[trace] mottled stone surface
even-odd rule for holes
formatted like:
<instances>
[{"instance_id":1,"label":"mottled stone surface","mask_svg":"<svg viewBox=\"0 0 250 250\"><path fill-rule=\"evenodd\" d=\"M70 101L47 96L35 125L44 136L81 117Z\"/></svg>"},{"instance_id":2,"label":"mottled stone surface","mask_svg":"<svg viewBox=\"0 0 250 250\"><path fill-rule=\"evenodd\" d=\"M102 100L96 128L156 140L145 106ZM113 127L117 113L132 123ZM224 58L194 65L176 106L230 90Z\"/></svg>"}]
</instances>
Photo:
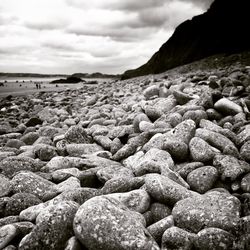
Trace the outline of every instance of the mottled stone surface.
<instances>
[{"instance_id":1,"label":"mottled stone surface","mask_svg":"<svg viewBox=\"0 0 250 250\"><path fill-rule=\"evenodd\" d=\"M205 227L217 227L226 230L232 231L236 231L238 226L240 211L240 201L235 197L229 194L216 192L209 192L209 193L202 195L181 200L174 207L172 213L175 222L177 226L196 233L203 229Z\"/></svg>"},{"instance_id":2,"label":"mottled stone surface","mask_svg":"<svg viewBox=\"0 0 250 250\"><path fill-rule=\"evenodd\" d=\"M73 220L79 206L77 203L70 201L65 201L55 205L51 205L46 208L40 213L36 219L36 225L32 231L27 236L23 238L19 245L19 250L30 249L62 249L65 245L66 241L72 236L73 232Z\"/></svg>"},{"instance_id":3,"label":"mottled stone surface","mask_svg":"<svg viewBox=\"0 0 250 250\"><path fill-rule=\"evenodd\" d=\"M135 212L130 211L120 203L113 199L105 197L97 197L91 199L83 204L78 210L74 219L74 231L76 236L85 247L90 250L99 249L115 249L119 250L126 249L160 249L159 247L144 227L145 219Z\"/></svg>"},{"instance_id":4,"label":"mottled stone surface","mask_svg":"<svg viewBox=\"0 0 250 250\"><path fill-rule=\"evenodd\" d=\"M156 200L160 202L164 203L168 205L172 205L176 203L177 201L190 197L194 196L195 194L191 191L177 183L173 181L167 177L157 174L150 174L146 176L145 181L146 189L149 194Z\"/></svg>"},{"instance_id":5,"label":"mottled stone surface","mask_svg":"<svg viewBox=\"0 0 250 250\"><path fill-rule=\"evenodd\" d=\"M191 189L199 193L204 193L212 188L216 181L219 175L217 170L215 167L209 166L205 166L196 169L189 173L187 177L187 181L190 186Z\"/></svg>"}]
</instances>

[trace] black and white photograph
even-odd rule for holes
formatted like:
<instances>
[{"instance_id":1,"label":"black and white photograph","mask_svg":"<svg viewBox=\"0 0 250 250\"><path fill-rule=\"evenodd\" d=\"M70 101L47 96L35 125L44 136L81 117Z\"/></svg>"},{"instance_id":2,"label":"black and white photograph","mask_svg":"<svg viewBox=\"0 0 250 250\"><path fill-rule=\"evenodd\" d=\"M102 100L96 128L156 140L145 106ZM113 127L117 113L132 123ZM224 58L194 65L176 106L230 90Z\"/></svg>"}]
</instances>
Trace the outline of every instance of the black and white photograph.
<instances>
[{"instance_id":1,"label":"black and white photograph","mask_svg":"<svg viewBox=\"0 0 250 250\"><path fill-rule=\"evenodd\" d=\"M0 0L0 250L250 250L250 0Z\"/></svg>"}]
</instances>

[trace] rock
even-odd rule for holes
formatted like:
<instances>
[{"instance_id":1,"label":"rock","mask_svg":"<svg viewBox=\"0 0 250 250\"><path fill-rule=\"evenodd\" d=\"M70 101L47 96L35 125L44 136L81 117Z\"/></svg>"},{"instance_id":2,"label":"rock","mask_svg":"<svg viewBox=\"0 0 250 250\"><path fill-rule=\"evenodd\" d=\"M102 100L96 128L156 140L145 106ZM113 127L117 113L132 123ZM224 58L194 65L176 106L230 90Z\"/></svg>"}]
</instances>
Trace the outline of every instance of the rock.
<instances>
[{"instance_id":1,"label":"rock","mask_svg":"<svg viewBox=\"0 0 250 250\"><path fill-rule=\"evenodd\" d=\"M250 162L250 141L246 141L242 146L240 150L240 155L245 161Z\"/></svg>"},{"instance_id":2,"label":"rock","mask_svg":"<svg viewBox=\"0 0 250 250\"><path fill-rule=\"evenodd\" d=\"M30 132L26 134L21 137L20 140L22 141L27 145L32 145L39 137L39 133L35 132Z\"/></svg>"},{"instance_id":3,"label":"rock","mask_svg":"<svg viewBox=\"0 0 250 250\"><path fill-rule=\"evenodd\" d=\"M86 154L86 155L95 153L99 151L102 151L103 149L102 147L96 144L67 144L66 146L66 150L69 156L78 157L79 157Z\"/></svg>"},{"instance_id":4,"label":"rock","mask_svg":"<svg viewBox=\"0 0 250 250\"><path fill-rule=\"evenodd\" d=\"M139 125L139 129L141 132L145 132L150 131L154 129L154 124L150 122L146 121L141 121Z\"/></svg>"},{"instance_id":5,"label":"rock","mask_svg":"<svg viewBox=\"0 0 250 250\"><path fill-rule=\"evenodd\" d=\"M140 113L136 115L133 121L133 125L134 131L136 133L142 132L141 131L139 127L140 122L144 121L149 122L150 122L150 121L146 114L142 113Z\"/></svg>"},{"instance_id":6,"label":"rock","mask_svg":"<svg viewBox=\"0 0 250 250\"><path fill-rule=\"evenodd\" d=\"M118 161L120 161L126 158L135 153L138 146L138 145L131 143L129 144L127 144L117 151L113 156L113 160Z\"/></svg>"},{"instance_id":7,"label":"rock","mask_svg":"<svg viewBox=\"0 0 250 250\"><path fill-rule=\"evenodd\" d=\"M214 108L220 112L221 113L225 115L234 115L238 113L243 112L242 107L235 103L236 102L230 101L230 100L226 98L223 98L219 100L214 104Z\"/></svg>"},{"instance_id":8,"label":"rock","mask_svg":"<svg viewBox=\"0 0 250 250\"><path fill-rule=\"evenodd\" d=\"M106 136L95 136L94 139L95 142L100 145L100 146L106 150L110 150L112 146L113 141L109 138Z\"/></svg>"},{"instance_id":9,"label":"rock","mask_svg":"<svg viewBox=\"0 0 250 250\"><path fill-rule=\"evenodd\" d=\"M35 155L41 160L44 161L50 161L53 157L57 156L56 148L52 146L44 144L39 144L35 145L33 150Z\"/></svg>"},{"instance_id":10,"label":"rock","mask_svg":"<svg viewBox=\"0 0 250 250\"><path fill-rule=\"evenodd\" d=\"M176 127L169 132L164 135L164 138L175 138L181 141L182 141L188 145L189 142L194 136L196 128L195 122L194 121L189 119L190 120L186 120L177 125Z\"/></svg>"},{"instance_id":11,"label":"rock","mask_svg":"<svg viewBox=\"0 0 250 250\"><path fill-rule=\"evenodd\" d=\"M216 167L220 175L222 180L225 181L227 180L234 181L240 176L246 172L246 168L250 169L248 164L238 160L238 159L232 156L222 155L216 155L214 158L213 163L214 167Z\"/></svg>"},{"instance_id":12,"label":"rock","mask_svg":"<svg viewBox=\"0 0 250 250\"><path fill-rule=\"evenodd\" d=\"M235 237L227 231L217 228L210 227L212 228L207 228L200 231L197 235L197 237L195 243L196 248L201 250L205 249L209 250L220 249L222 250L233 249L233 248Z\"/></svg>"},{"instance_id":13,"label":"rock","mask_svg":"<svg viewBox=\"0 0 250 250\"><path fill-rule=\"evenodd\" d=\"M189 173L187 177L187 181L190 186L191 189L199 193L204 193L211 189L214 185L218 177L218 173L217 169L211 166L205 166L196 169Z\"/></svg>"},{"instance_id":14,"label":"rock","mask_svg":"<svg viewBox=\"0 0 250 250\"><path fill-rule=\"evenodd\" d=\"M39 171L42 167L42 165L39 161L32 159L28 157L12 156L13 157L8 157L1 161L0 164L0 172L4 175L10 178L14 176L15 174L16 173L22 170L26 170L30 171L35 172Z\"/></svg>"},{"instance_id":15,"label":"rock","mask_svg":"<svg viewBox=\"0 0 250 250\"><path fill-rule=\"evenodd\" d=\"M36 225L32 231L27 235L23 238L19 245L19 250L30 249L63 249L68 239L72 236L73 232L72 223L76 212L79 206L78 204L72 201L65 201L55 205L51 205L44 209L38 216L36 220Z\"/></svg>"},{"instance_id":16,"label":"rock","mask_svg":"<svg viewBox=\"0 0 250 250\"><path fill-rule=\"evenodd\" d=\"M147 88L143 91L143 95L145 96L146 100L147 100L155 96L159 96L159 90L160 92L159 86L155 85L153 85Z\"/></svg>"},{"instance_id":17,"label":"rock","mask_svg":"<svg viewBox=\"0 0 250 250\"><path fill-rule=\"evenodd\" d=\"M187 198L180 201L176 203L172 211L172 215L174 216L175 225L182 228L192 232L197 233L204 228L209 227L215 227L223 229L227 231L233 231L237 230L239 220L240 208L240 201L235 197L231 195L226 193L222 193L214 191L203 195Z\"/></svg>"},{"instance_id":18,"label":"rock","mask_svg":"<svg viewBox=\"0 0 250 250\"><path fill-rule=\"evenodd\" d=\"M55 156L57 157L53 157L46 165L43 169L44 171L53 172L57 170L64 169L74 168L78 168L82 169L84 165L85 160L79 157L69 157Z\"/></svg>"},{"instance_id":19,"label":"rock","mask_svg":"<svg viewBox=\"0 0 250 250\"><path fill-rule=\"evenodd\" d=\"M64 132L60 129L52 126L43 126L39 128L38 132L40 136L46 136L52 138L56 135L61 133Z\"/></svg>"},{"instance_id":20,"label":"rock","mask_svg":"<svg viewBox=\"0 0 250 250\"><path fill-rule=\"evenodd\" d=\"M80 243L75 236L72 236L67 242L65 246L64 250L86 250Z\"/></svg>"},{"instance_id":21,"label":"rock","mask_svg":"<svg viewBox=\"0 0 250 250\"><path fill-rule=\"evenodd\" d=\"M202 119L207 119L207 115L205 111L201 110L191 110L189 111L188 111L184 114L182 119L184 120L188 120L189 119L193 120L196 123L197 127Z\"/></svg>"},{"instance_id":22,"label":"rock","mask_svg":"<svg viewBox=\"0 0 250 250\"><path fill-rule=\"evenodd\" d=\"M98 190L90 188L79 188L77 189L65 191L54 198L45 202L28 208L22 211L19 216L21 220L26 221L34 221L41 211L42 211L47 207L51 205L55 205L64 201L72 201L76 202L80 205L84 203L87 200L91 198L100 194Z\"/></svg>"},{"instance_id":23,"label":"rock","mask_svg":"<svg viewBox=\"0 0 250 250\"><path fill-rule=\"evenodd\" d=\"M62 192L72 190L74 190L81 187L80 180L78 178L71 176L73 177L70 177L66 180L58 184L57 187L58 192Z\"/></svg>"},{"instance_id":24,"label":"rock","mask_svg":"<svg viewBox=\"0 0 250 250\"><path fill-rule=\"evenodd\" d=\"M146 176L145 181L146 189L149 194L156 200L162 203L169 205L174 205L177 201L190 197L194 196L194 194L190 191L184 187L168 178L169 177L162 176L158 174L150 174Z\"/></svg>"},{"instance_id":25,"label":"rock","mask_svg":"<svg viewBox=\"0 0 250 250\"><path fill-rule=\"evenodd\" d=\"M13 187L13 192L16 193L22 192L26 193L30 193L36 196L40 199L44 201L45 201L54 197L58 194L58 191L55 184L43 178L38 175L31 172L26 171L22 171L20 172L14 176L11 182Z\"/></svg>"},{"instance_id":26,"label":"rock","mask_svg":"<svg viewBox=\"0 0 250 250\"><path fill-rule=\"evenodd\" d=\"M66 180L67 179L72 176L76 177L77 179L80 175L81 171L79 169L75 168L69 168L67 169L61 169L57 170L52 173L52 178L53 182L58 183L59 183Z\"/></svg>"},{"instance_id":27,"label":"rock","mask_svg":"<svg viewBox=\"0 0 250 250\"><path fill-rule=\"evenodd\" d=\"M19 149L21 147L26 145L24 142L18 139L9 139L6 144L5 147L9 147Z\"/></svg>"},{"instance_id":28,"label":"rock","mask_svg":"<svg viewBox=\"0 0 250 250\"><path fill-rule=\"evenodd\" d=\"M189 173L190 173L194 170L200 167L204 166L204 164L200 162L194 162L188 163L187 162L180 164L176 169L177 173L179 173L182 178L186 179Z\"/></svg>"},{"instance_id":29,"label":"rock","mask_svg":"<svg viewBox=\"0 0 250 250\"><path fill-rule=\"evenodd\" d=\"M237 150L233 142L223 135L219 133L218 133L205 129L198 128L196 131L195 136L196 137L198 137L202 139L208 143L212 146L217 148L223 152L227 147L230 147L235 148L236 152Z\"/></svg>"},{"instance_id":30,"label":"rock","mask_svg":"<svg viewBox=\"0 0 250 250\"><path fill-rule=\"evenodd\" d=\"M172 156L174 160L178 161L178 162L186 160L188 157L188 148L187 144L180 140L167 138L164 141L162 149L167 151Z\"/></svg>"},{"instance_id":31,"label":"rock","mask_svg":"<svg viewBox=\"0 0 250 250\"><path fill-rule=\"evenodd\" d=\"M196 235L194 234L177 227L173 226L173 227L168 228L164 233L162 237L162 250L177 249L190 250L194 249L194 247L193 243L196 237Z\"/></svg>"},{"instance_id":32,"label":"rock","mask_svg":"<svg viewBox=\"0 0 250 250\"><path fill-rule=\"evenodd\" d=\"M162 149L163 148L164 140L164 135L160 133L155 134L146 144L145 143L142 149L144 151L148 151L152 148Z\"/></svg>"},{"instance_id":33,"label":"rock","mask_svg":"<svg viewBox=\"0 0 250 250\"><path fill-rule=\"evenodd\" d=\"M19 216L8 216L6 217L5 217L1 219L0 220L0 227L7 225L12 224L16 222L19 222L20 220Z\"/></svg>"},{"instance_id":34,"label":"rock","mask_svg":"<svg viewBox=\"0 0 250 250\"><path fill-rule=\"evenodd\" d=\"M134 175L131 169L121 166L112 166L108 167L102 168L96 172L96 177L97 175L98 179L104 183L109 180L113 178L133 178L134 176Z\"/></svg>"},{"instance_id":35,"label":"rock","mask_svg":"<svg viewBox=\"0 0 250 250\"><path fill-rule=\"evenodd\" d=\"M15 226L11 225L6 225L2 227L0 227L0 249L4 249L18 234L18 232Z\"/></svg>"},{"instance_id":36,"label":"rock","mask_svg":"<svg viewBox=\"0 0 250 250\"><path fill-rule=\"evenodd\" d=\"M74 229L75 235L86 248L90 250L101 249L115 249L119 250L126 249L160 249L154 240L145 228L144 225L145 222L143 217L135 212L132 212L120 203L113 199L100 196L91 199L84 203L78 210L74 219Z\"/></svg>"},{"instance_id":37,"label":"rock","mask_svg":"<svg viewBox=\"0 0 250 250\"><path fill-rule=\"evenodd\" d=\"M19 215L20 212L29 207L32 206L36 205L42 202L41 200L34 195L29 193L17 193L12 196L9 199L6 204L5 209L5 216Z\"/></svg>"},{"instance_id":38,"label":"rock","mask_svg":"<svg viewBox=\"0 0 250 250\"><path fill-rule=\"evenodd\" d=\"M173 128L175 127L182 122L182 115L178 113L171 113L167 118L167 120L169 123Z\"/></svg>"},{"instance_id":39,"label":"rock","mask_svg":"<svg viewBox=\"0 0 250 250\"><path fill-rule=\"evenodd\" d=\"M199 162L207 162L212 161L215 155L215 151L212 148L207 142L202 139L198 137L193 137L195 138L192 138L189 144L189 146L190 154L193 160Z\"/></svg>"},{"instance_id":40,"label":"rock","mask_svg":"<svg viewBox=\"0 0 250 250\"><path fill-rule=\"evenodd\" d=\"M3 175L1 173L0 176L0 198L3 197L8 196L12 190L11 183L11 181Z\"/></svg>"},{"instance_id":41,"label":"rock","mask_svg":"<svg viewBox=\"0 0 250 250\"><path fill-rule=\"evenodd\" d=\"M134 155L127 158L123 163L126 167L130 168L136 176L139 176L144 175L148 173L161 173L166 168L173 168L174 164L170 154L166 151L155 148L151 148L145 155L141 150Z\"/></svg>"},{"instance_id":42,"label":"rock","mask_svg":"<svg viewBox=\"0 0 250 250\"><path fill-rule=\"evenodd\" d=\"M114 199L121 203L127 207L131 210L141 213L141 214L147 211L150 205L150 197L148 193L144 190L134 190L129 192L123 193L116 193L110 194L103 196L109 198Z\"/></svg>"},{"instance_id":43,"label":"rock","mask_svg":"<svg viewBox=\"0 0 250 250\"><path fill-rule=\"evenodd\" d=\"M241 183L241 189L245 192L246 192L250 193L250 173L247 174L242 178Z\"/></svg>"},{"instance_id":44,"label":"rock","mask_svg":"<svg viewBox=\"0 0 250 250\"><path fill-rule=\"evenodd\" d=\"M148 232L151 234L158 244L162 243L161 242L162 236L165 231L166 230L171 227L175 225L174 224L173 216L171 215L153 224L148 227L147 228Z\"/></svg>"},{"instance_id":45,"label":"rock","mask_svg":"<svg viewBox=\"0 0 250 250\"><path fill-rule=\"evenodd\" d=\"M65 140L69 143L86 144L91 143L91 139L88 136L85 130L80 126L71 126L67 131L65 134Z\"/></svg>"},{"instance_id":46,"label":"rock","mask_svg":"<svg viewBox=\"0 0 250 250\"><path fill-rule=\"evenodd\" d=\"M237 135L238 139L238 144L241 145L242 145L249 140L250 140L250 125L245 125L247 126L243 127L243 130Z\"/></svg>"},{"instance_id":47,"label":"rock","mask_svg":"<svg viewBox=\"0 0 250 250\"><path fill-rule=\"evenodd\" d=\"M29 119L25 124L25 126L30 127L34 127L34 126L43 124L43 122L40 118L36 117L33 117Z\"/></svg>"},{"instance_id":48,"label":"rock","mask_svg":"<svg viewBox=\"0 0 250 250\"><path fill-rule=\"evenodd\" d=\"M103 194L115 193L124 192L129 192L129 191L141 188L144 184L145 182L143 177L136 177L132 178L113 178L107 181L104 186L103 186L101 191L102 191Z\"/></svg>"},{"instance_id":49,"label":"rock","mask_svg":"<svg viewBox=\"0 0 250 250\"><path fill-rule=\"evenodd\" d=\"M174 89L173 94L176 99L178 104L183 105L187 103L188 102L194 98L188 94L182 92L177 90L175 90Z\"/></svg>"},{"instance_id":50,"label":"rock","mask_svg":"<svg viewBox=\"0 0 250 250\"><path fill-rule=\"evenodd\" d=\"M171 210L167 205L160 203L154 202L156 203L152 203L150 207L150 210L152 214L153 222L156 222L161 220L170 215L171 215Z\"/></svg>"}]
</instances>

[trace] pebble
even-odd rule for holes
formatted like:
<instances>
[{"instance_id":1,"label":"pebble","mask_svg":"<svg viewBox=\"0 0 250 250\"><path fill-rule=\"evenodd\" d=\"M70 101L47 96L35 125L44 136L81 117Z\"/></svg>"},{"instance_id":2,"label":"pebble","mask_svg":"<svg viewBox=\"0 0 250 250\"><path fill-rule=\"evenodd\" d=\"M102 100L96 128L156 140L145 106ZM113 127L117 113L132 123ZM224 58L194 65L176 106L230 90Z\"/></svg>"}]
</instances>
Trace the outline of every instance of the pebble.
<instances>
[{"instance_id":1,"label":"pebble","mask_svg":"<svg viewBox=\"0 0 250 250\"><path fill-rule=\"evenodd\" d=\"M1 173L0 175L0 198L3 197L8 196L12 190L11 181L3 175Z\"/></svg>"},{"instance_id":2,"label":"pebble","mask_svg":"<svg viewBox=\"0 0 250 250\"><path fill-rule=\"evenodd\" d=\"M190 197L194 196L194 195L191 191L167 177L157 174L148 174L145 179L145 183L147 192L156 200L167 205L174 205L177 201Z\"/></svg>"},{"instance_id":3,"label":"pebble","mask_svg":"<svg viewBox=\"0 0 250 250\"><path fill-rule=\"evenodd\" d=\"M215 155L215 151L213 149L207 142L202 139L198 137L193 137L190 142L189 145L190 154L193 160L199 162L207 162L212 161Z\"/></svg>"},{"instance_id":4,"label":"pebble","mask_svg":"<svg viewBox=\"0 0 250 250\"><path fill-rule=\"evenodd\" d=\"M166 230L171 227L174 226L174 222L173 217L171 214L170 216L166 217L147 227L147 229L149 232L154 238L159 245L161 242L162 236L165 231Z\"/></svg>"},{"instance_id":5,"label":"pebble","mask_svg":"<svg viewBox=\"0 0 250 250\"><path fill-rule=\"evenodd\" d=\"M223 98L219 100L214 104L214 108L221 113L225 115L234 115L243 112L242 107L235 103L236 102L230 101L230 100L226 98Z\"/></svg>"},{"instance_id":6,"label":"pebble","mask_svg":"<svg viewBox=\"0 0 250 250\"><path fill-rule=\"evenodd\" d=\"M196 239L196 235L187 231L184 230L184 229L173 226L172 226L165 231L162 237L162 250L175 249L181 249L190 250L194 249L194 240Z\"/></svg>"},{"instance_id":7,"label":"pebble","mask_svg":"<svg viewBox=\"0 0 250 250\"><path fill-rule=\"evenodd\" d=\"M196 169L189 173L187 177L187 182L190 186L191 189L199 193L204 193L213 188L214 185L218 178L218 172L216 168L211 166L205 166Z\"/></svg>"},{"instance_id":8,"label":"pebble","mask_svg":"<svg viewBox=\"0 0 250 250\"><path fill-rule=\"evenodd\" d=\"M19 245L18 249L22 250L29 249L63 249L67 241L72 235L72 227L74 216L78 209L79 205L72 201L65 201L55 205L51 205L46 208L41 212L39 214L36 219L36 224L32 231L22 239ZM46 238L44 234L44 233L46 232Z\"/></svg>"},{"instance_id":9,"label":"pebble","mask_svg":"<svg viewBox=\"0 0 250 250\"><path fill-rule=\"evenodd\" d=\"M0 249L4 249L18 234L18 232L15 226L11 225L6 225L2 227L0 227Z\"/></svg>"},{"instance_id":10,"label":"pebble","mask_svg":"<svg viewBox=\"0 0 250 250\"><path fill-rule=\"evenodd\" d=\"M235 238L233 235L226 231L218 228L209 227L200 231L197 235L196 241L195 242L196 248L201 250L205 249L209 250L220 249L222 250L233 249L234 242Z\"/></svg>"}]
</instances>

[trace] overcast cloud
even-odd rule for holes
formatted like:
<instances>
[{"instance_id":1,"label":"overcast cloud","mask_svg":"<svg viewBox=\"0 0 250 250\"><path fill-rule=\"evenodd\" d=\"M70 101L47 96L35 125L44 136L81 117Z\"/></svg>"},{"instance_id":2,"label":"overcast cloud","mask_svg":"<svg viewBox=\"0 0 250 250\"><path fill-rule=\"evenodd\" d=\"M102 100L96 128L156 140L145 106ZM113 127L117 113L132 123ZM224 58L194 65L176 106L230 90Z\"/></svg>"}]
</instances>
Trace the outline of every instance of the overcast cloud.
<instances>
[{"instance_id":1,"label":"overcast cloud","mask_svg":"<svg viewBox=\"0 0 250 250\"><path fill-rule=\"evenodd\" d=\"M89 1L81 0L0 0L0 72L26 72L49 73L63 73L88 72L121 73L128 69L138 67L147 61L172 34L176 26L182 22L206 11L213 0L104 0L93 0Z\"/></svg>"}]
</instances>

